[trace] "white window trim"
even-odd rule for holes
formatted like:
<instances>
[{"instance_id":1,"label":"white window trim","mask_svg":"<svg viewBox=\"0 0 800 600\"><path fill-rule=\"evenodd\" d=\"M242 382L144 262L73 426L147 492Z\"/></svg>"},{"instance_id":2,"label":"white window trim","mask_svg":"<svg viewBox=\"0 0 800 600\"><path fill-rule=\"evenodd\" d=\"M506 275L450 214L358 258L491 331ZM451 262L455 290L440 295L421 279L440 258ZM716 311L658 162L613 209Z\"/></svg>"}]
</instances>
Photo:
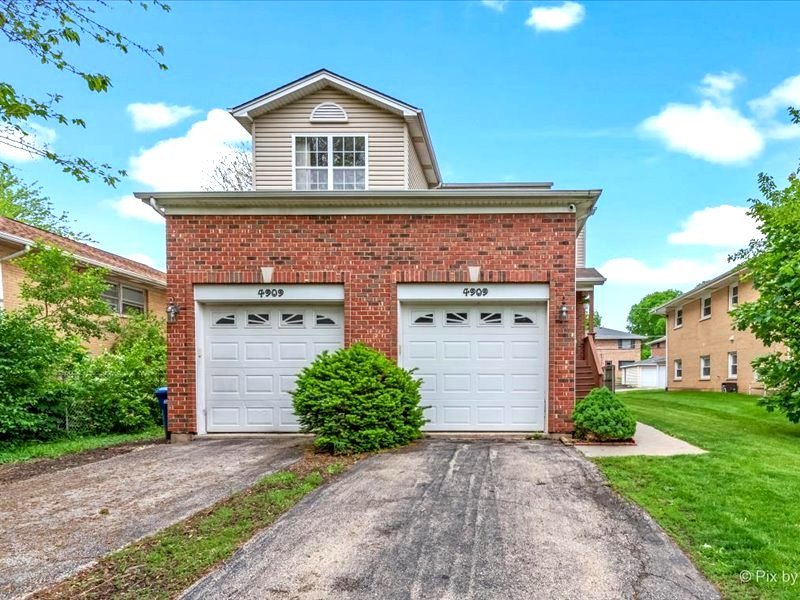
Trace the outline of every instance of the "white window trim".
<instances>
[{"instance_id":1,"label":"white window trim","mask_svg":"<svg viewBox=\"0 0 800 600\"><path fill-rule=\"evenodd\" d=\"M683 306L682 306L675 308L674 323L674 329L678 329L683 327L683 321L684 317L683 310ZM680 310L681 314L681 322L679 325L677 322L677 315Z\"/></svg>"},{"instance_id":2,"label":"white window trim","mask_svg":"<svg viewBox=\"0 0 800 600\"><path fill-rule=\"evenodd\" d=\"M735 350L727 353L728 369L728 379L738 379L738 354ZM732 373L732 368L733 364L731 359L734 354L737 358L736 363L737 369L737 373L735 374Z\"/></svg>"},{"instance_id":3,"label":"white window trim","mask_svg":"<svg viewBox=\"0 0 800 600\"><path fill-rule=\"evenodd\" d=\"M729 311L734 309L735 307L739 305L739 284L738 283L728 286L728 307ZM734 305L732 301L733 296L733 288L737 288L737 301Z\"/></svg>"},{"instance_id":4,"label":"white window trim","mask_svg":"<svg viewBox=\"0 0 800 600\"><path fill-rule=\"evenodd\" d=\"M673 362L673 381L682 381L682 359L675 359ZM678 366L680 362L680 367L681 375L678 375Z\"/></svg>"},{"instance_id":5,"label":"white window trim","mask_svg":"<svg viewBox=\"0 0 800 600\"><path fill-rule=\"evenodd\" d=\"M700 375L699 379L705 381L711 379L711 361L710 354L706 356L701 356L699 360L700 365L700 369L699 373ZM703 373L703 362L704 357L708 359L709 374L704 376Z\"/></svg>"},{"instance_id":6,"label":"white window trim","mask_svg":"<svg viewBox=\"0 0 800 600\"><path fill-rule=\"evenodd\" d=\"M351 191L366 191L370 189L369 184L369 137L367 133L345 131L323 132L312 131L302 132L292 134L291 150L292 164L292 191L297 191L296 182L296 175L297 171L296 160L296 138L301 137L325 137L332 138L333 136L356 137L363 137L365 141L365 164L364 168L365 176L365 186L364 190L348 190ZM302 190L305 191L335 191L333 187L333 167L332 154L333 152L332 139L329 139L328 150L329 154L328 159L328 184L329 186L327 190Z\"/></svg>"},{"instance_id":7,"label":"white window trim","mask_svg":"<svg viewBox=\"0 0 800 600\"><path fill-rule=\"evenodd\" d=\"M127 304L139 306L135 303L130 301L125 301L123 297L123 289L126 288L143 294L143 301L141 305L142 313L148 313L148 292L147 288L130 285L113 280L110 280L106 282L109 286L113 285L117 286L117 290L116 307L112 308L113 313L118 316L123 317L127 316L128 313L123 311L123 305ZM109 299L105 295L101 297L104 301L108 302Z\"/></svg>"},{"instance_id":8,"label":"white window trim","mask_svg":"<svg viewBox=\"0 0 800 600\"><path fill-rule=\"evenodd\" d=\"M713 313L713 301L711 295L707 295L700 298L700 321L706 320L711 318ZM709 314L704 316L704 305L706 300L710 300L709 309Z\"/></svg>"}]
</instances>

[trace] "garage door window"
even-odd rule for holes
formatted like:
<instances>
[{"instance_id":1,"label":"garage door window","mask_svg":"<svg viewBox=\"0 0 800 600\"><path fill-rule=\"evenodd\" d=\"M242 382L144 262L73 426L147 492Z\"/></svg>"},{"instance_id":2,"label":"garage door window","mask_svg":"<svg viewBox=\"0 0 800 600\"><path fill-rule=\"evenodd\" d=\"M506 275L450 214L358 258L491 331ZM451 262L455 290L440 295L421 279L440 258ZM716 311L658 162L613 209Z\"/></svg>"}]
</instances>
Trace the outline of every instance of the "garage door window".
<instances>
[{"instance_id":1,"label":"garage door window","mask_svg":"<svg viewBox=\"0 0 800 600\"><path fill-rule=\"evenodd\" d=\"M304 327L304 317L303 313L281 313L281 327Z\"/></svg>"},{"instance_id":2,"label":"garage door window","mask_svg":"<svg viewBox=\"0 0 800 600\"><path fill-rule=\"evenodd\" d=\"M481 325L502 325L502 313L498 312L480 312Z\"/></svg>"},{"instance_id":3,"label":"garage door window","mask_svg":"<svg viewBox=\"0 0 800 600\"><path fill-rule=\"evenodd\" d=\"M316 313L315 318L315 323L317 327L329 327L338 326L334 318L326 314L322 313Z\"/></svg>"},{"instance_id":4,"label":"garage door window","mask_svg":"<svg viewBox=\"0 0 800 600\"><path fill-rule=\"evenodd\" d=\"M514 316L514 326L531 326L535 324L533 318L525 314L515 313Z\"/></svg>"},{"instance_id":5,"label":"garage door window","mask_svg":"<svg viewBox=\"0 0 800 600\"><path fill-rule=\"evenodd\" d=\"M213 327L235 327L236 323L236 317L235 313L213 313Z\"/></svg>"},{"instance_id":6,"label":"garage door window","mask_svg":"<svg viewBox=\"0 0 800 600\"><path fill-rule=\"evenodd\" d=\"M434 325L434 312L416 312L416 311L412 313L412 324L416 326L430 326Z\"/></svg>"},{"instance_id":7,"label":"garage door window","mask_svg":"<svg viewBox=\"0 0 800 600\"><path fill-rule=\"evenodd\" d=\"M248 313L247 320L247 327L270 327L270 313Z\"/></svg>"},{"instance_id":8,"label":"garage door window","mask_svg":"<svg viewBox=\"0 0 800 600\"><path fill-rule=\"evenodd\" d=\"M452 325L461 326L467 325L469 321L468 316L470 315L466 312L447 312L446 315L445 324L452 326Z\"/></svg>"}]
</instances>

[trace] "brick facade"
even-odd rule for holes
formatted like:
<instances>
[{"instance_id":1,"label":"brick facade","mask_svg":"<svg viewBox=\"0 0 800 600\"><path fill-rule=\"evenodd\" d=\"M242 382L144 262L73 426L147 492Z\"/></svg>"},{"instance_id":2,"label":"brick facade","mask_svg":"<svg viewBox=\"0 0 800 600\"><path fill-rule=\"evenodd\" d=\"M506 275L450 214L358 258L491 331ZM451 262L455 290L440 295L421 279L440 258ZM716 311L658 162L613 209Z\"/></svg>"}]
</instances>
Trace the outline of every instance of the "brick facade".
<instances>
[{"instance_id":1,"label":"brick facade","mask_svg":"<svg viewBox=\"0 0 800 600\"><path fill-rule=\"evenodd\" d=\"M764 387L756 378L750 363L756 357L770 352L750 331L737 331L732 326L729 311L729 287L725 285L711 293L711 318L700 319L701 299L694 299L683 304L683 324L675 328L675 308L670 309L667 314L667 384L669 389L682 389L720 391L723 382L737 383L740 393L763 394ZM749 281L731 281L738 284L739 303L754 301L759 294ZM737 354L738 372L735 378L728 376L728 355L731 351ZM711 373L707 379L701 378L700 356L709 356L711 361ZM678 380L675 376L675 360L682 360L682 377Z\"/></svg>"},{"instance_id":2,"label":"brick facade","mask_svg":"<svg viewBox=\"0 0 800 600\"><path fill-rule=\"evenodd\" d=\"M615 368L615 375L617 383L621 383L621 375L620 362L635 362L641 359L641 340L633 340L634 344L634 348L630 349L619 349L618 339L596 339L596 346L601 365L611 362Z\"/></svg>"},{"instance_id":3,"label":"brick facade","mask_svg":"<svg viewBox=\"0 0 800 600\"><path fill-rule=\"evenodd\" d=\"M545 282L550 284L548 429L553 432L570 431L574 402L576 329L575 282L575 215L571 213L544 213L536 214L488 214L277 216L237 215L167 216L167 252L168 294L182 307L176 323L169 325L168 383L170 391L170 430L178 434L195 433L196 425L194 283L260 283L260 266L274 266L273 283L343 283L345 290L345 345L361 341L395 358L397 353L397 284L405 282L467 282L467 265L480 264L482 281L513 283ZM557 321L558 309L563 301L570 305L566 321Z\"/></svg>"}]
</instances>

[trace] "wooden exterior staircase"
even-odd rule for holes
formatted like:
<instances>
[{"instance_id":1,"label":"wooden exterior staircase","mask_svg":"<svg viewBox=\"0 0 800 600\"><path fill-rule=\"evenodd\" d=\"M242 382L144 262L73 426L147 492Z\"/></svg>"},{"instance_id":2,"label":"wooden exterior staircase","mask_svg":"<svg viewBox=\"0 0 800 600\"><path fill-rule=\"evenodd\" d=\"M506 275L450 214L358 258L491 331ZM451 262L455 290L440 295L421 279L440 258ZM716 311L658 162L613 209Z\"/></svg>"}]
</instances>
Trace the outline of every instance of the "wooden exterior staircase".
<instances>
[{"instance_id":1,"label":"wooden exterior staircase","mask_svg":"<svg viewBox=\"0 0 800 600\"><path fill-rule=\"evenodd\" d=\"M576 400L584 398L593 388L602 387L604 383L603 371L597 351L593 332L587 334L584 338L582 343L578 345L576 354L575 377L575 394Z\"/></svg>"}]
</instances>

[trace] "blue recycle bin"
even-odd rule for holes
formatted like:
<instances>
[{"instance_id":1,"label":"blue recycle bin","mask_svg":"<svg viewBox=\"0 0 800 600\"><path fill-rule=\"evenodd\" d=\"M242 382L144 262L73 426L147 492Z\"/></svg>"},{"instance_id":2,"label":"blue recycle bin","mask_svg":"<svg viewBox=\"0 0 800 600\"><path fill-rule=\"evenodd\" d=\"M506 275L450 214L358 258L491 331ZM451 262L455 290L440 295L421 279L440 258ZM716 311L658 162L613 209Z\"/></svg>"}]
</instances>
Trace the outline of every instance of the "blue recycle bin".
<instances>
[{"instance_id":1,"label":"blue recycle bin","mask_svg":"<svg viewBox=\"0 0 800 600\"><path fill-rule=\"evenodd\" d=\"M168 387L159 387L154 392L159 404L161 411L163 424L165 432L165 437L168 441L170 438L168 427Z\"/></svg>"}]
</instances>

